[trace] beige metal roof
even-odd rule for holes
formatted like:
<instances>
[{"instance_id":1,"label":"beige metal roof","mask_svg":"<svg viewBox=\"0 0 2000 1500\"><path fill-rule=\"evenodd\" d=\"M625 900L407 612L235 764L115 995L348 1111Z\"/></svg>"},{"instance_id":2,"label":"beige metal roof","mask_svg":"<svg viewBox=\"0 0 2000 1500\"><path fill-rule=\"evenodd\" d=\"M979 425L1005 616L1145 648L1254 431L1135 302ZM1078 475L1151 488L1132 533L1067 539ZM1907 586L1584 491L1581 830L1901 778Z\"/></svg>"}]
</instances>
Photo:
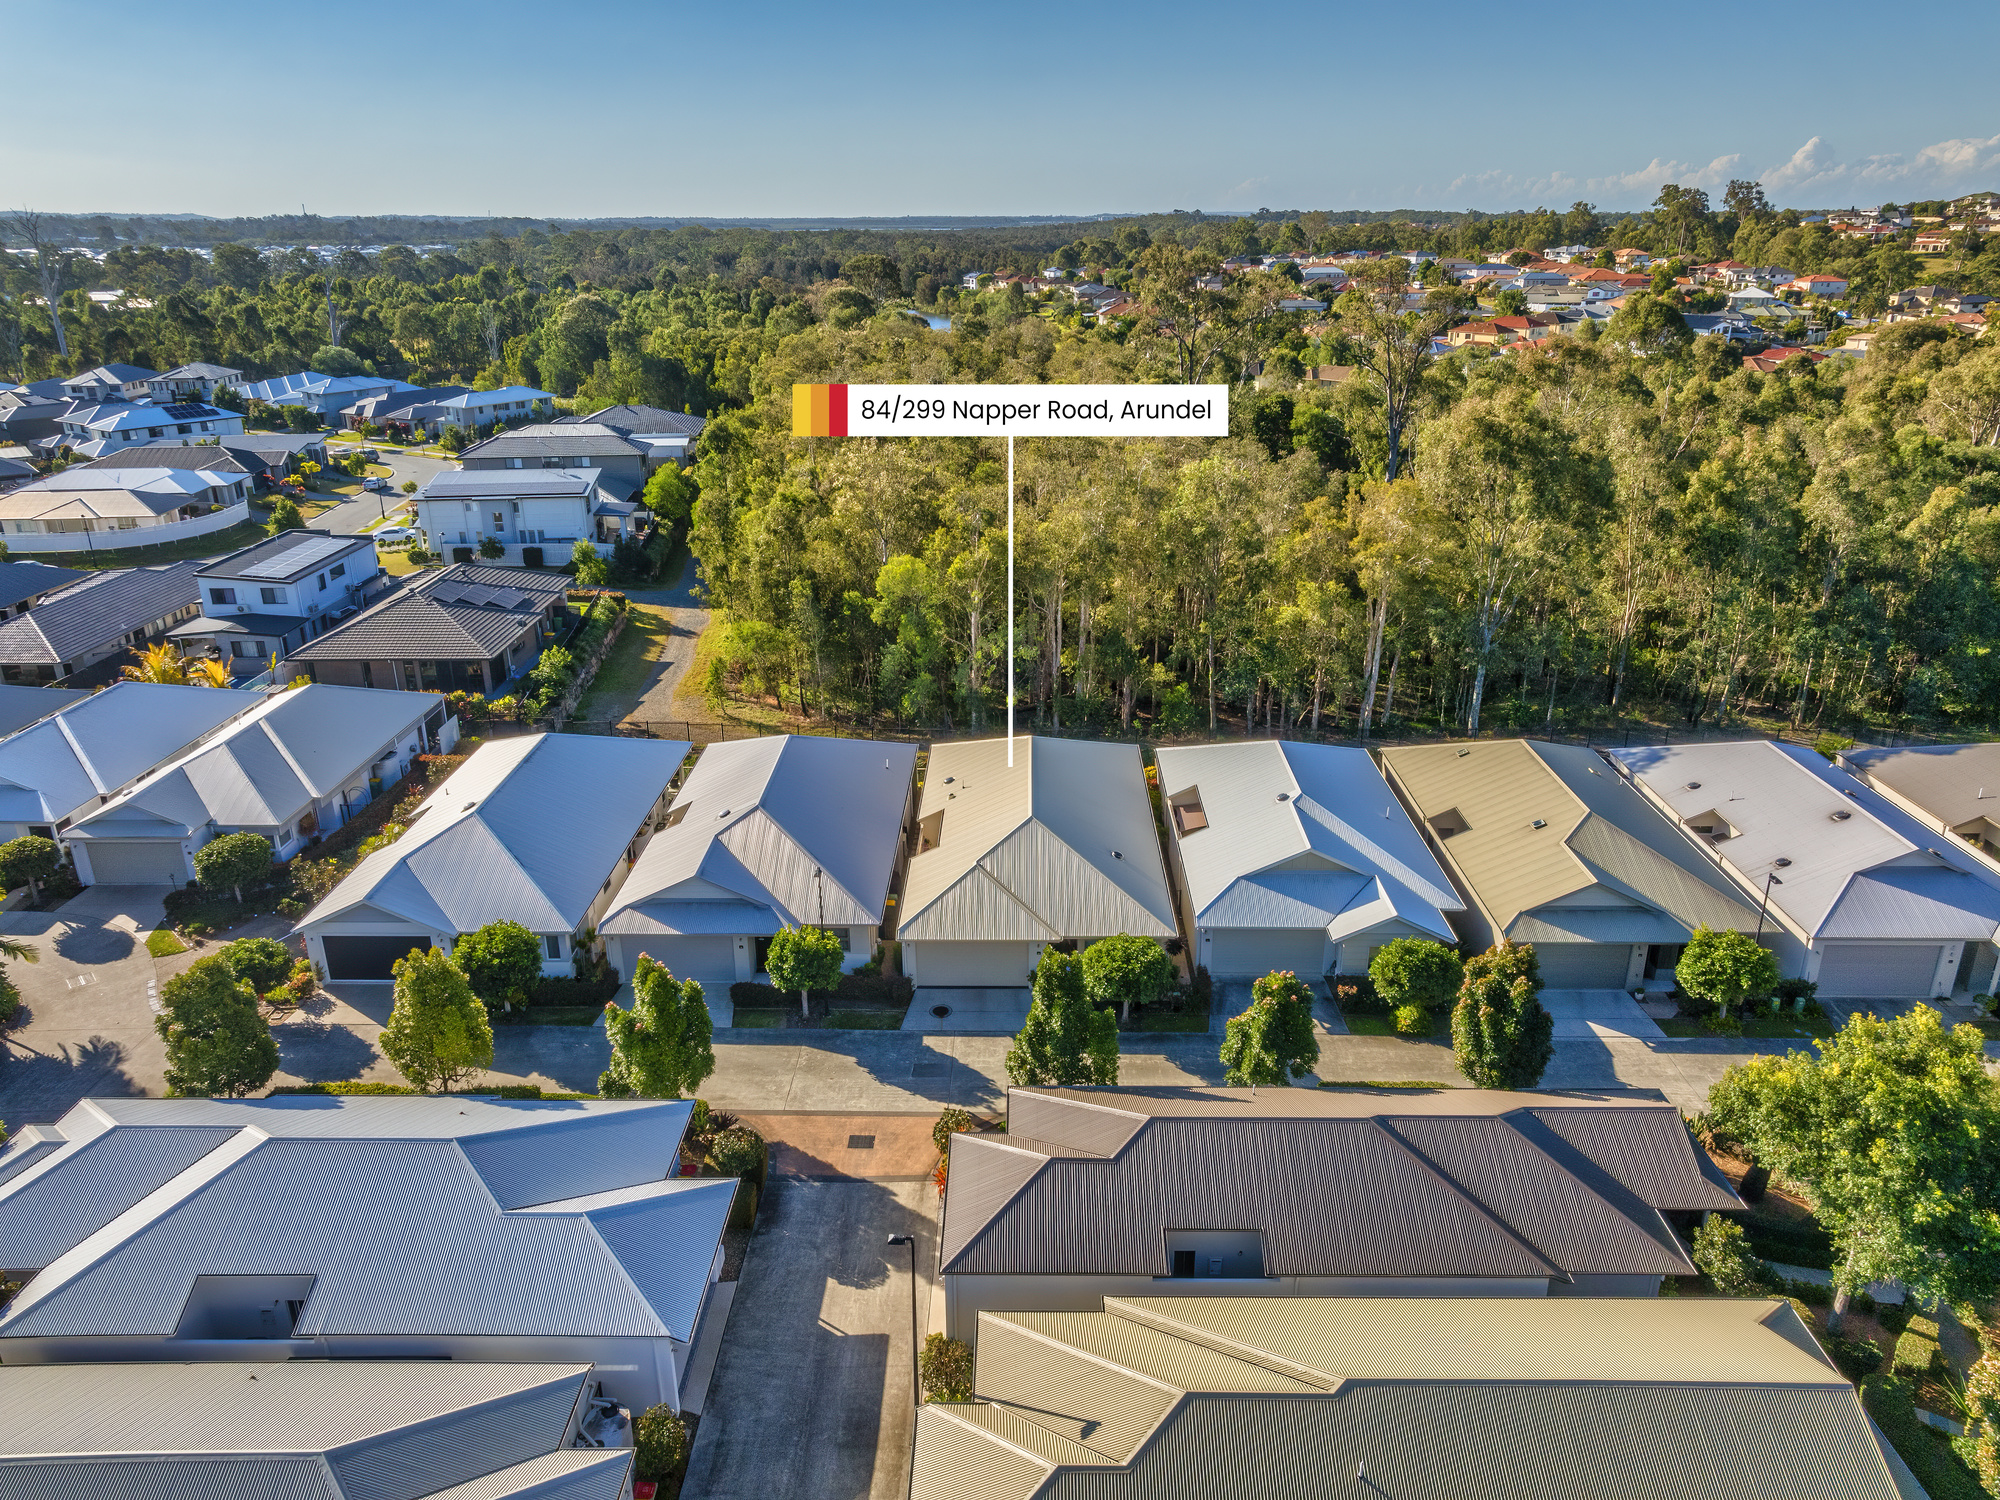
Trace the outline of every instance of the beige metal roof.
<instances>
[{"instance_id":1,"label":"beige metal roof","mask_svg":"<svg viewBox=\"0 0 2000 1500\"><path fill-rule=\"evenodd\" d=\"M1018 736L1010 769L1005 739L945 743L931 750L919 818L937 830L938 843L911 860L898 935L907 940L1050 940L1126 933L1164 938L1175 935L1175 917L1140 757L1135 746Z\"/></svg>"},{"instance_id":2,"label":"beige metal roof","mask_svg":"<svg viewBox=\"0 0 2000 1500\"><path fill-rule=\"evenodd\" d=\"M1757 912L1635 791L1589 749L1522 740L1394 747L1383 752L1384 769L1432 831L1441 859L1498 933L1527 941L1683 941L1695 926L1753 928ZM1458 827L1450 837L1437 836L1440 823ZM1659 915L1672 919L1673 931L1661 930Z\"/></svg>"},{"instance_id":3,"label":"beige metal roof","mask_svg":"<svg viewBox=\"0 0 2000 1500\"><path fill-rule=\"evenodd\" d=\"M2000 741L1968 744L1888 748L1860 747L1844 751L1838 762L1878 787L1893 793L1946 827L1958 829L1983 820L2000 824Z\"/></svg>"}]
</instances>

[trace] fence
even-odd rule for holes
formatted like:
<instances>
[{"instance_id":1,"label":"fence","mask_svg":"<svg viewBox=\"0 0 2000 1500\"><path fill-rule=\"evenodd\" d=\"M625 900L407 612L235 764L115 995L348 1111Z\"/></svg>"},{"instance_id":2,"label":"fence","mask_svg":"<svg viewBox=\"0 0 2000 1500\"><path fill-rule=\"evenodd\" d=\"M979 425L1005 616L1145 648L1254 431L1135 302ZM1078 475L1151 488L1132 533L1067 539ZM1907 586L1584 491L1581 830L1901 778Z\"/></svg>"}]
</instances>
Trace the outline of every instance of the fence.
<instances>
[{"instance_id":1,"label":"fence","mask_svg":"<svg viewBox=\"0 0 2000 1500\"><path fill-rule=\"evenodd\" d=\"M223 531L249 519L249 502L241 502L186 520L155 525L140 525L120 529L87 527L81 531L33 532L7 531L4 539L10 554L47 554L113 552L125 552L145 547L170 545L181 540Z\"/></svg>"}]
</instances>

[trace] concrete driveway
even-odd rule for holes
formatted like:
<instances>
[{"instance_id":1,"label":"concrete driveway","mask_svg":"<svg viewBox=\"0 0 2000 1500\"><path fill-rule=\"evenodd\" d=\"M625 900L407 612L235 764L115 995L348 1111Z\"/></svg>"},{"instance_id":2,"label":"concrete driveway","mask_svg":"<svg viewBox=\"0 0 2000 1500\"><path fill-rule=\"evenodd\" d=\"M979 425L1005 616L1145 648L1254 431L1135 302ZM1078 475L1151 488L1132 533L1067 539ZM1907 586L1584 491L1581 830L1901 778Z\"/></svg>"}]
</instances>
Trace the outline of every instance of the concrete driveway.
<instances>
[{"instance_id":1,"label":"concrete driveway","mask_svg":"<svg viewBox=\"0 0 2000 1500\"><path fill-rule=\"evenodd\" d=\"M145 946L145 936L161 920L163 888L92 886L52 913L16 912L0 915L0 932L36 947L40 961L6 965L23 998L24 1015L0 1042L0 1117L9 1127L54 1121L82 1098L94 1095L157 1094L164 1090L164 1046L154 1030L155 962Z\"/></svg>"},{"instance_id":2,"label":"concrete driveway","mask_svg":"<svg viewBox=\"0 0 2000 1500\"><path fill-rule=\"evenodd\" d=\"M907 1492L913 1401L913 1317L928 1318L936 1252L935 1190L927 1181L773 1176L767 1188L703 1411L682 1495L687 1500L901 1500ZM898 1233L916 1236L917 1312L913 1314L910 1251L886 1243Z\"/></svg>"},{"instance_id":3,"label":"concrete driveway","mask_svg":"<svg viewBox=\"0 0 2000 1500\"><path fill-rule=\"evenodd\" d=\"M309 529L336 534L356 534L406 502L410 498L402 493L401 486L407 480L414 480L420 488L435 474L458 468L454 461L379 449L382 463L394 471L385 491L368 493L321 513L307 523Z\"/></svg>"}]
</instances>

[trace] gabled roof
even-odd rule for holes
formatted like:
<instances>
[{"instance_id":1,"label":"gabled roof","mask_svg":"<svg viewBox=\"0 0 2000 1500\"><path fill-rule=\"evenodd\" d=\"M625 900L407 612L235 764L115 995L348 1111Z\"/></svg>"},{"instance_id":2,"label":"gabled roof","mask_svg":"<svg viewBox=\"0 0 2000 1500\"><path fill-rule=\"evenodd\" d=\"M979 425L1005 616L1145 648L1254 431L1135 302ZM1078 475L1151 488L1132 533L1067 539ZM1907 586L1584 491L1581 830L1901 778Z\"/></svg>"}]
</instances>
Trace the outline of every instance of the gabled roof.
<instances>
[{"instance_id":1,"label":"gabled roof","mask_svg":"<svg viewBox=\"0 0 2000 1500\"><path fill-rule=\"evenodd\" d=\"M87 382L122 385L157 378L158 372L142 367L119 363L112 363L95 367L68 378L63 384Z\"/></svg>"},{"instance_id":2,"label":"gabled roof","mask_svg":"<svg viewBox=\"0 0 2000 1500\"><path fill-rule=\"evenodd\" d=\"M151 378L158 380L187 379L200 379L225 381L241 376L244 371L211 363L197 361L178 366Z\"/></svg>"},{"instance_id":3,"label":"gabled roof","mask_svg":"<svg viewBox=\"0 0 2000 1500\"><path fill-rule=\"evenodd\" d=\"M20 684L0 683L0 741L62 709L87 701L91 695L89 691Z\"/></svg>"},{"instance_id":4,"label":"gabled roof","mask_svg":"<svg viewBox=\"0 0 2000 1500\"><path fill-rule=\"evenodd\" d=\"M289 660L474 659L491 657L511 645L530 623L567 595L569 580L528 571L461 564L423 575L341 624L290 652Z\"/></svg>"},{"instance_id":5,"label":"gabled roof","mask_svg":"<svg viewBox=\"0 0 2000 1500\"><path fill-rule=\"evenodd\" d=\"M1166 938L1175 934L1176 922L1140 757L1135 746L1024 736L1014 740L1015 766L1008 767L1005 739L948 742L934 746L927 764L920 818L928 829L935 822L937 843L911 860L897 935L907 940L1051 940L1122 933Z\"/></svg>"},{"instance_id":6,"label":"gabled roof","mask_svg":"<svg viewBox=\"0 0 2000 1500\"><path fill-rule=\"evenodd\" d=\"M283 1362L35 1365L0 1367L0 1493L15 1495L197 1495L213 1500L255 1495L292 1500L405 1500L466 1489L490 1500L508 1496L617 1494L631 1462L631 1451L568 1448L573 1413L588 1394L593 1369L587 1364L489 1364L451 1361L292 1360ZM534 1482L548 1477L578 1483L595 1479L597 1488L544 1490Z\"/></svg>"},{"instance_id":7,"label":"gabled roof","mask_svg":"<svg viewBox=\"0 0 2000 1500\"><path fill-rule=\"evenodd\" d=\"M644 450L623 433L612 428L589 423L548 423L533 424L502 432L462 450L460 460L551 456L565 458L624 455L643 456Z\"/></svg>"},{"instance_id":8,"label":"gabled roof","mask_svg":"<svg viewBox=\"0 0 2000 1500\"><path fill-rule=\"evenodd\" d=\"M0 495L0 514L8 518L154 518L193 504L208 504L214 497L214 490L237 483L241 475L225 471L211 473L156 465L97 470L85 466L35 480Z\"/></svg>"},{"instance_id":9,"label":"gabled roof","mask_svg":"<svg viewBox=\"0 0 2000 1500\"><path fill-rule=\"evenodd\" d=\"M1860 746L1841 752L1837 762L1874 786L1886 789L1948 829L1956 829L1985 819L2000 824L2000 741L1886 748Z\"/></svg>"},{"instance_id":10,"label":"gabled roof","mask_svg":"<svg viewBox=\"0 0 2000 1500\"><path fill-rule=\"evenodd\" d=\"M1008 1134L955 1136L940 1261L945 1273L1166 1275L1162 1226L1254 1228L1262 1232L1265 1275L1567 1279L1586 1274L1690 1274L1690 1263L1662 1212L1738 1206L1739 1200L1694 1148L1676 1109L1663 1103L1449 1089L1424 1094L1167 1088L1009 1090Z\"/></svg>"},{"instance_id":11,"label":"gabled roof","mask_svg":"<svg viewBox=\"0 0 2000 1500\"><path fill-rule=\"evenodd\" d=\"M373 539L364 535L342 535L297 529L285 531L200 564L199 572L204 579L255 579L262 583L282 583L320 569L366 548L372 555Z\"/></svg>"},{"instance_id":12,"label":"gabled roof","mask_svg":"<svg viewBox=\"0 0 2000 1500\"><path fill-rule=\"evenodd\" d=\"M577 414L556 418L556 425L590 424L602 426L630 435L654 436L659 435L697 436L707 426L704 418L645 405L620 404L585 415Z\"/></svg>"},{"instance_id":13,"label":"gabled roof","mask_svg":"<svg viewBox=\"0 0 2000 1500\"><path fill-rule=\"evenodd\" d=\"M574 932L691 748L687 742L543 733L487 743L434 791L405 836L365 857L299 924L302 930L359 905L399 915L443 933L471 932L493 920L514 920L541 934Z\"/></svg>"},{"instance_id":14,"label":"gabled roof","mask_svg":"<svg viewBox=\"0 0 2000 1500\"><path fill-rule=\"evenodd\" d=\"M437 693L406 693L310 683L304 687L268 695L235 726L74 823L66 835L73 838L182 837L211 823L224 827L263 827L287 823L316 800L333 796L395 746L396 740L444 702Z\"/></svg>"},{"instance_id":15,"label":"gabled roof","mask_svg":"<svg viewBox=\"0 0 2000 1500\"><path fill-rule=\"evenodd\" d=\"M2000 884L1947 834L1933 832L1859 780L1806 748L1767 740L1625 749L1606 752L1682 823L1717 816L1728 824L1728 836L1705 842L1714 858L1749 889L1761 892L1770 875L1769 904L1807 936L1819 938L1926 938L1992 941L2000 931Z\"/></svg>"},{"instance_id":16,"label":"gabled roof","mask_svg":"<svg viewBox=\"0 0 2000 1500\"><path fill-rule=\"evenodd\" d=\"M1365 750L1264 740L1160 750L1157 757L1162 795L1168 803L1198 794L1206 826L1182 831L1170 821L1197 924L1210 927L1337 927L1336 939L1392 916L1449 944L1456 940L1442 912L1464 909L1447 879Z\"/></svg>"},{"instance_id":17,"label":"gabled roof","mask_svg":"<svg viewBox=\"0 0 2000 1500\"><path fill-rule=\"evenodd\" d=\"M48 596L28 614L0 622L0 663L60 664L83 652L196 603L199 595L194 581L195 562L184 562L161 566L101 570Z\"/></svg>"},{"instance_id":18,"label":"gabled roof","mask_svg":"<svg viewBox=\"0 0 2000 1500\"><path fill-rule=\"evenodd\" d=\"M588 497L597 487L602 472L596 469L493 469L440 470L427 481L417 500L468 499L516 496L537 498Z\"/></svg>"},{"instance_id":19,"label":"gabled roof","mask_svg":"<svg viewBox=\"0 0 2000 1500\"><path fill-rule=\"evenodd\" d=\"M1436 840L1440 858L1499 933L1519 942L1685 942L1695 926L1752 929L1757 914L1730 882L1595 753L1580 746L1511 740L1388 748L1381 757L1390 778L1435 834L1446 824L1461 830Z\"/></svg>"},{"instance_id":20,"label":"gabled roof","mask_svg":"<svg viewBox=\"0 0 2000 1500\"><path fill-rule=\"evenodd\" d=\"M86 1099L52 1128L60 1144L9 1176L16 1145L0 1150L0 1246L23 1237L51 1205L77 1200L60 1238L77 1237L48 1259L0 1316L0 1339L40 1337L173 1336L197 1276L291 1274L315 1277L295 1330L300 1339L346 1335L690 1338L735 1183L674 1177L689 1101L515 1102L469 1098L284 1096L258 1100ZM138 1135L114 1176L95 1164L96 1155L120 1135ZM189 1130L226 1131L203 1151Z\"/></svg>"},{"instance_id":21,"label":"gabled roof","mask_svg":"<svg viewBox=\"0 0 2000 1500\"><path fill-rule=\"evenodd\" d=\"M151 468L241 475L249 472L239 459L222 447L211 443L195 444L163 440L156 443L136 445L116 450L65 471L69 475L85 470L105 470Z\"/></svg>"},{"instance_id":22,"label":"gabled roof","mask_svg":"<svg viewBox=\"0 0 2000 1500\"><path fill-rule=\"evenodd\" d=\"M90 577L90 573L31 561L9 560L0 562L0 608L6 608Z\"/></svg>"},{"instance_id":23,"label":"gabled roof","mask_svg":"<svg viewBox=\"0 0 2000 1500\"><path fill-rule=\"evenodd\" d=\"M912 1500L1006 1500L1088 1496L1098 1500L1197 1494L1217 1500L1296 1500L1347 1493L1402 1497L1620 1496L1638 1500L1723 1500L1795 1494L1807 1474L1816 1500L1894 1500L1907 1493L1859 1400L1788 1304L1770 1299L1438 1299L1240 1297L1102 1298L1102 1312L981 1312L973 1402L922 1407L913 1458Z\"/></svg>"},{"instance_id":24,"label":"gabled roof","mask_svg":"<svg viewBox=\"0 0 2000 1500\"><path fill-rule=\"evenodd\" d=\"M915 762L914 745L816 736L774 736L708 746L674 801L667 823L650 841L598 929L606 935L708 932L769 933L784 925L873 926L882 923Z\"/></svg>"},{"instance_id":25,"label":"gabled roof","mask_svg":"<svg viewBox=\"0 0 2000 1500\"><path fill-rule=\"evenodd\" d=\"M57 690L20 688L14 691L47 693L57 712L0 741L0 819L53 824L176 756L235 717L252 711L261 701L254 695L234 690L119 681L66 706Z\"/></svg>"}]
</instances>

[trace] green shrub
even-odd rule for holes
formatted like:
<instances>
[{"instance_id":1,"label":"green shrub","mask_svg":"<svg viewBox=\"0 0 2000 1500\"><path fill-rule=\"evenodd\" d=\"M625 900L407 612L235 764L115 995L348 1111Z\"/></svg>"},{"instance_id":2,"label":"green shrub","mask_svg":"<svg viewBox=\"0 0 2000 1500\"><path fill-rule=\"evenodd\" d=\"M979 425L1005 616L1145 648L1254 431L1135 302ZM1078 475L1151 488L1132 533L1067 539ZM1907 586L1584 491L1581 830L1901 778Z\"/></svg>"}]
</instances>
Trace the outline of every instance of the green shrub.
<instances>
[{"instance_id":1,"label":"green shrub","mask_svg":"<svg viewBox=\"0 0 2000 1500\"><path fill-rule=\"evenodd\" d=\"M1431 940L1399 937L1380 949L1370 962L1368 974L1384 1004L1397 1010L1399 1018L1402 1010L1411 1006L1424 1011L1442 1010L1451 1004L1463 979L1463 967L1454 949Z\"/></svg>"},{"instance_id":2,"label":"green shrub","mask_svg":"<svg viewBox=\"0 0 2000 1500\"><path fill-rule=\"evenodd\" d=\"M686 1428L677 1412L666 1404L649 1407L634 1422L634 1457L633 1478L645 1482L662 1483L668 1481L687 1461L689 1446Z\"/></svg>"},{"instance_id":3,"label":"green shrub","mask_svg":"<svg viewBox=\"0 0 2000 1500\"><path fill-rule=\"evenodd\" d=\"M925 1340L919 1355L919 1378L924 1400L928 1402L969 1402L973 1393L974 1359L972 1348L966 1343L939 1333L931 1333Z\"/></svg>"},{"instance_id":4,"label":"green shrub","mask_svg":"<svg viewBox=\"0 0 2000 1500\"><path fill-rule=\"evenodd\" d=\"M1817 983L1798 978L1779 979L1774 988L1774 996L1785 1007L1798 1014L1804 1014L1817 998Z\"/></svg>"},{"instance_id":5,"label":"green shrub","mask_svg":"<svg viewBox=\"0 0 2000 1500\"><path fill-rule=\"evenodd\" d=\"M20 1006L20 996L17 986L4 973L0 973L0 1030L12 1025L18 1014Z\"/></svg>"},{"instance_id":6,"label":"green shrub","mask_svg":"<svg viewBox=\"0 0 2000 1500\"><path fill-rule=\"evenodd\" d=\"M1819 1340L1828 1355L1847 1378L1857 1382L1879 1371L1883 1362L1881 1349L1871 1340L1851 1338L1840 1334L1822 1333Z\"/></svg>"},{"instance_id":7,"label":"green shrub","mask_svg":"<svg viewBox=\"0 0 2000 1500\"><path fill-rule=\"evenodd\" d=\"M967 1110L953 1106L945 1109L934 1126L932 1134L933 1142L940 1154L947 1153L950 1136L975 1129L976 1120Z\"/></svg>"},{"instance_id":8,"label":"green shrub","mask_svg":"<svg viewBox=\"0 0 2000 1500\"><path fill-rule=\"evenodd\" d=\"M1741 1226L1719 1215L1711 1215L1693 1234L1693 1261L1719 1293L1727 1298L1761 1295L1764 1290L1764 1268L1758 1257L1751 1251Z\"/></svg>"},{"instance_id":9,"label":"green shrub","mask_svg":"<svg viewBox=\"0 0 2000 1500\"><path fill-rule=\"evenodd\" d=\"M622 985L615 973L587 979L565 976L538 977L526 987L525 1003L530 1006L560 1006L601 1005L615 996Z\"/></svg>"},{"instance_id":10,"label":"green shrub","mask_svg":"<svg viewBox=\"0 0 2000 1500\"><path fill-rule=\"evenodd\" d=\"M268 938L242 938L223 946L219 952L237 978L251 986L260 997L276 989L291 976L295 958L283 942Z\"/></svg>"},{"instance_id":11,"label":"green shrub","mask_svg":"<svg viewBox=\"0 0 2000 1500\"><path fill-rule=\"evenodd\" d=\"M765 1180L768 1152L766 1141L757 1131L745 1126L736 1126L715 1134L709 1145L709 1162L720 1173L753 1181L761 1188Z\"/></svg>"},{"instance_id":12,"label":"green shrub","mask_svg":"<svg viewBox=\"0 0 2000 1500\"><path fill-rule=\"evenodd\" d=\"M730 986L729 997L735 1007L756 1009L785 1007L789 1002L787 996L772 986L753 981L737 981Z\"/></svg>"},{"instance_id":13,"label":"green shrub","mask_svg":"<svg viewBox=\"0 0 2000 1500\"><path fill-rule=\"evenodd\" d=\"M1396 1008L1393 1015L1393 1023L1397 1034L1407 1036L1426 1036L1431 1030L1429 1015L1421 1005L1405 1004Z\"/></svg>"},{"instance_id":14,"label":"green shrub","mask_svg":"<svg viewBox=\"0 0 2000 1500\"><path fill-rule=\"evenodd\" d=\"M1895 1373L1921 1377L1928 1373L1939 1357L1939 1342L1936 1322L1930 1318L1918 1316L1909 1319L1905 1330L1898 1339L1891 1364Z\"/></svg>"},{"instance_id":15,"label":"green shrub","mask_svg":"<svg viewBox=\"0 0 2000 1500\"><path fill-rule=\"evenodd\" d=\"M1377 1014L1386 1012L1387 1008L1381 997L1374 981L1369 975L1335 975L1332 982L1334 1000L1343 1013Z\"/></svg>"},{"instance_id":16,"label":"green shrub","mask_svg":"<svg viewBox=\"0 0 2000 1500\"><path fill-rule=\"evenodd\" d=\"M1915 1412L1913 1383L1890 1375L1873 1375L1860 1381L1866 1410L1933 1500L1985 1500L1986 1490L1943 1438L1918 1420Z\"/></svg>"},{"instance_id":17,"label":"green shrub","mask_svg":"<svg viewBox=\"0 0 2000 1500\"><path fill-rule=\"evenodd\" d=\"M1213 997L1213 981L1205 966L1197 965L1192 978L1191 991L1196 1008L1202 1012L1207 1012L1212 1009Z\"/></svg>"}]
</instances>

